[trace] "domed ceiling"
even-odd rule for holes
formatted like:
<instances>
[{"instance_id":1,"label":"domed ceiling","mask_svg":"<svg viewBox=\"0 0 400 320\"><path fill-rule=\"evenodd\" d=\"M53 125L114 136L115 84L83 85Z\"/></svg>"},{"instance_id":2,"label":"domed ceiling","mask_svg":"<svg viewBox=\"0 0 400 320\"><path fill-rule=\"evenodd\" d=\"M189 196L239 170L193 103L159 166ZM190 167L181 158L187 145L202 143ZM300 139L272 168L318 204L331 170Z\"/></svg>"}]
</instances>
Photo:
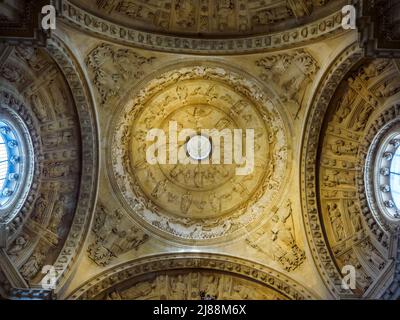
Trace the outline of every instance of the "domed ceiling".
<instances>
[{"instance_id":1,"label":"domed ceiling","mask_svg":"<svg viewBox=\"0 0 400 320\"><path fill-rule=\"evenodd\" d=\"M206 36L226 36L231 35L240 36L267 32L274 28L279 27L279 23L284 22L286 28L290 25L294 26L302 24L301 20L307 16L318 17L325 16L340 8L336 5L342 1L316 0L193 0L165 0L161 1L147 0L118 1L114 0L96 0L84 1L74 0L73 3L101 18L139 30L153 32L179 35Z\"/></svg>"},{"instance_id":2,"label":"domed ceiling","mask_svg":"<svg viewBox=\"0 0 400 320\"><path fill-rule=\"evenodd\" d=\"M372 183L376 177L386 176L379 166L370 164L386 157L377 146L389 121L394 121L400 137L400 62L393 57L366 59L357 31L343 29L341 6L350 1L282 0L100 0L94 1L60 0L54 2L57 6L57 29L48 34L43 48L28 46L40 39L25 35L20 45L0 45L0 108L17 113L29 130L33 146L35 173L19 208L15 207L10 216L0 214L0 295L11 299L32 298L47 299L54 295L59 299L282 299L399 298L399 217L394 225L378 210L389 202L379 202L382 195L389 197L387 186ZM344 286L346 267L354 268L354 286ZM51 288L47 286L49 277L56 279ZM3 1L0 8L8 7L11 1Z\"/></svg>"},{"instance_id":3,"label":"domed ceiling","mask_svg":"<svg viewBox=\"0 0 400 320\"><path fill-rule=\"evenodd\" d=\"M109 142L115 179L131 212L157 229L187 240L203 240L216 238L235 232L259 218L272 206L285 176L287 155L287 141L283 122L273 102L271 93L263 94L260 88L243 76L219 67L205 67L203 62L202 66L176 68L152 80L138 93L131 95L121 114L112 126L115 130L113 140ZM223 134L213 141L213 149L207 163L197 160L186 164L181 161L173 162L170 154L165 164L149 164L146 151L153 144L147 140L147 134L153 127L162 130L169 138L162 142L167 153L174 149L170 131L176 131L180 138L175 149L180 150L188 140L181 136L183 130L189 130L187 137L208 131L206 137L217 131ZM236 153L230 158L229 152L236 152L236 147L243 157L238 161ZM251 134L255 136L254 153L253 148ZM228 145L227 134L234 144Z\"/></svg>"},{"instance_id":4,"label":"domed ceiling","mask_svg":"<svg viewBox=\"0 0 400 320\"><path fill-rule=\"evenodd\" d=\"M95 146L93 133L90 128L87 133L83 132L79 116L83 115L75 105L76 92L70 90L69 84L64 76L61 68L46 50L24 46L7 47L2 53L3 62L0 68L0 104L2 112L9 109L16 113L28 128L34 150L34 171L32 184L23 187L29 192L26 198L22 198L23 204L18 211L0 215L0 224L6 226L5 242L6 246L4 250L9 260L8 267L2 266L0 274L0 291L39 285L43 277L42 267L46 265L58 265L57 281L61 281L70 261L69 257L79 245L78 241L87 228L89 221L77 211L86 212L91 196L86 196L85 204L79 201L85 187L90 192L94 191L89 186L93 181L94 175L92 171L93 165L92 151L81 140L86 135L90 145ZM15 274L11 283L6 280L11 274ZM87 174L84 183L80 180L85 174L85 166ZM28 161L23 154L20 159ZM71 228L75 229L72 236ZM91 119L87 117L89 125ZM85 102L81 100L83 106Z\"/></svg>"}]
</instances>

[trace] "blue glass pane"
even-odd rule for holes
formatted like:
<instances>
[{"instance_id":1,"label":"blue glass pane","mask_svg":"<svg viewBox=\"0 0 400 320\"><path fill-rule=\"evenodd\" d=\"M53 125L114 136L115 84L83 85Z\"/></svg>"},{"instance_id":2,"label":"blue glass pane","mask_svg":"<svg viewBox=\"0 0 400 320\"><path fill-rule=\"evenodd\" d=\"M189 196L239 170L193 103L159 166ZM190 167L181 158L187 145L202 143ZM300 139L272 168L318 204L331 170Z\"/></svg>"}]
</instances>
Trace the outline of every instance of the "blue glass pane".
<instances>
[{"instance_id":1,"label":"blue glass pane","mask_svg":"<svg viewBox=\"0 0 400 320\"><path fill-rule=\"evenodd\" d=\"M400 148L398 148L395 153L392 160L390 170L391 171L390 178L390 184L393 200L397 208L400 208Z\"/></svg>"},{"instance_id":2,"label":"blue glass pane","mask_svg":"<svg viewBox=\"0 0 400 320\"><path fill-rule=\"evenodd\" d=\"M7 148L3 137L0 133L0 192L2 192L6 181L6 177L8 172L8 157Z\"/></svg>"},{"instance_id":3,"label":"blue glass pane","mask_svg":"<svg viewBox=\"0 0 400 320\"><path fill-rule=\"evenodd\" d=\"M12 125L12 123L2 119L0 121L0 208L7 205L15 194L18 187L21 167L21 163L12 159L21 159L21 153L20 138L17 132Z\"/></svg>"}]
</instances>

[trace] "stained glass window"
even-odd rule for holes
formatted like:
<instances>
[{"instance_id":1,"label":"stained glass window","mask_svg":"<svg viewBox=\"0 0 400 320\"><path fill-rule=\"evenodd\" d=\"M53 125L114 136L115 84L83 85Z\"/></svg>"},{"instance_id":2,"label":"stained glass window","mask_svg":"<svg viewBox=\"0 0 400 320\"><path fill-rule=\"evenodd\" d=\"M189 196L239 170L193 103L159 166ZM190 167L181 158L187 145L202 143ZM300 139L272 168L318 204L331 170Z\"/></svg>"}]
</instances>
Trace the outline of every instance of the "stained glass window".
<instances>
[{"instance_id":1,"label":"stained glass window","mask_svg":"<svg viewBox=\"0 0 400 320\"><path fill-rule=\"evenodd\" d=\"M6 145L5 146L6 142L4 139L2 135L0 135L0 191L2 191L6 181L5 182L8 171L8 160L9 162L8 155Z\"/></svg>"}]
</instances>

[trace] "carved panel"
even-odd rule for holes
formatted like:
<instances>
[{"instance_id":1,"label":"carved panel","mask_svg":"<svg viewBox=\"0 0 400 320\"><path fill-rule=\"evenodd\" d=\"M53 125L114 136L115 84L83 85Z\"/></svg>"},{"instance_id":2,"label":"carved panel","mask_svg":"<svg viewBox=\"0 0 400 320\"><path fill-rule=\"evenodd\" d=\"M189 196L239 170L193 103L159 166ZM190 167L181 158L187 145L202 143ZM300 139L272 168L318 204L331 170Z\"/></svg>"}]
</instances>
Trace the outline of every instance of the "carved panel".
<instances>
[{"instance_id":1,"label":"carved panel","mask_svg":"<svg viewBox=\"0 0 400 320\"><path fill-rule=\"evenodd\" d=\"M120 97L122 86L128 82L130 83L133 81L138 79L143 76L142 66L146 64L151 64L155 58L151 57L147 58L138 54L134 51L129 49L118 49L117 47L107 44L99 45L91 51L86 59L86 63L92 76L93 82L100 96L100 102L102 106L111 101L111 99Z\"/></svg>"},{"instance_id":2,"label":"carved panel","mask_svg":"<svg viewBox=\"0 0 400 320\"><path fill-rule=\"evenodd\" d=\"M101 202L97 207L94 224L92 230L94 234L94 239L88 247L88 256L97 264L101 266L107 266L114 258L131 250L137 250L142 244L148 240L149 236L138 227L134 225L123 216L125 215L118 210L112 211L108 210Z\"/></svg>"},{"instance_id":3,"label":"carved panel","mask_svg":"<svg viewBox=\"0 0 400 320\"><path fill-rule=\"evenodd\" d=\"M369 206L366 200L365 185L364 167L366 155L371 143L370 132L375 125L372 121L376 121L377 113L385 104L388 98L396 95L397 90L382 91L391 83L391 87L396 88L400 82L399 73L393 62L389 60L364 61L366 62L351 73L342 83L331 101L333 111L328 115L326 128L322 138L321 145L319 175L319 193L321 197L319 202L326 234L336 261L340 268L348 264L355 266L357 273L357 288L353 294L363 295L374 282L378 281L388 263L390 233L378 226L376 220L372 219Z\"/></svg>"},{"instance_id":4,"label":"carved panel","mask_svg":"<svg viewBox=\"0 0 400 320\"><path fill-rule=\"evenodd\" d=\"M60 18L74 26L90 32L95 35L101 34L104 37L117 42L136 46L154 50L154 49L171 52L187 53L211 53L215 54L238 53L263 51L290 46L308 41L324 38L333 35L341 33L345 31L341 26L342 16L340 9L345 1L331 2L334 6L333 13L327 16L309 24L288 30L271 33L264 35L225 39L198 39L191 37L187 37L168 35L143 31L120 24L120 18L115 23L108 20L108 15L104 18L92 14L67 0L63 0L61 8ZM269 14L267 9L264 13L261 6L260 18L254 19L254 25L264 25L268 23L270 16L277 13ZM240 23L239 29L244 28L246 24ZM130 21L139 21L138 19L132 20ZM128 16L129 9L126 12Z\"/></svg>"},{"instance_id":5,"label":"carved panel","mask_svg":"<svg viewBox=\"0 0 400 320\"><path fill-rule=\"evenodd\" d=\"M304 104L308 86L312 81L319 67L316 61L309 53L302 49L293 53L272 55L256 61L256 64L262 71L260 78L272 85L276 91L281 93L282 100L295 105L292 112L296 119L303 104Z\"/></svg>"},{"instance_id":6,"label":"carved panel","mask_svg":"<svg viewBox=\"0 0 400 320\"><path fill-rule=\"evenodd\" d=\"M80 162L82 166L80 173L80 188L74 190L76 193L77 205L74 216L69 216L70 229L66 231L66 239L61 251L54 262L54 266L57 272L57 289L61 289L64 282L74 266L75 258L82 248L83 242L89 229L89 225L94 209L94 202L97 192L98 166L98 136L93 104L85 78L75 60L66 47L64 43L55 36L49 41L47 49L60 68L67 81L73 97L73 102L76 107L76 111L79 117L79 123L82 152ZM74 153L63 153L69 157L75 157Z\"/></svg>"},{"instance_id":7,"label":"carved panel","mask_svg":"<svg viewBox=\"0 0 400 320\"><path fill-rule=\"evenodd\" d=\"M55 64L43 50L24 47L15 47L2 67L0 75L22 95L21 100L34 103L30 111L25 111L23 106L13 108L22 113L28 125L32 127L31 133L34 139L35 159L37 170L31 195L28 199L29 206L22 210L26 217L30 216L30 220L24 225L23 233L19 233L16 227L11 228L10 240L12 244L8 249L8 253L25 279L31 284L35 284L42 277L41 270L43 265L53 263L61 249L69 230L76 209L81 167L80 162L80 135L78 119L65 80L58 70ZM12 105L11 98L3 92L3 104ZM20 222L20 226L24 224L24 220L14 219ZM14 71L5 70L12 67Z\"/></svg>"},{"instance_id":8,"label":"carved panel","mask_svg":"<svg viewBox=\"0 0 400 320\"><path fill-rule=\"evenodd\" d=\"M194 271L178 271L166 273L160 273L149 276L145 276L143 280L138 279L132 284L122 286L121 289L116 289L96 299L111 300L213 300L285 300L288 298L270 288L251 281L230 275L216 272L196 270Z\"/></svg>"},{"instance_id":9,"label":"carved panel","mask_svg":"<svg viewBox=\"0 0 400 320\"><path fill-rule=\"evenodd\" d=\"M321 275L333 295L336 296L350 294L340 287L341 281L341 275L334 260L334 257L330 254L331 246L324 235L324 228L322 224L331 223L320 220L320 209L317 198L317 174L318 144L324 117L333 96L340 82L355 64L361 60L361 53L358 48L357 44L353 44L341 53L332 64L322 80L318 90L315 94L314 99L307 121L307 126L305 130L304 143L302 154L302 168L301 174L303 211L305 223L304 224L311 251ZM341 198L351 196L355 197L351 190L346 190L340 191L332 188L320 192L329 199L335 197ZM328 160L324 161L321 157L321 164L326 163L336 163L342 167L348 165L349 161L346 158L338 162ZM326 206L324 210L328 210Z\"/></svg>"},{"instance_id":10,"label":"carved panel","mask_svg":"<svg viewBox=\"0 0 400 320\"><path fill-rule=\"evenodd\" d=\"M224 34L253 34L265 31L266 27L272 24L286 20L294 20L293 17L299 18L308 15L326 5L329 0L323 1L306 0L296 1L276 0L267 2L259 0L218 0L214 1L202 0L176 0L154 1L135 0L125 1L103 0L94 0L90 1L70 1L89 11L95 12L97 16L113 21L122 22L136 29L143 29L147 31L166 32L173 34L196 34L200 33L209 35Z\"/></svg>"},{"instance_id":11,"label":"carved panel","mask_svg":"<svg viewBox=\"0 0 400 320\"><path fill-rule=\"evenodd\" d=\"M285 207L279 209L270 217L269 222L265 226L248 237L246 241L250 246L269 258L271 258L276 261L288 272L295 270L300 267L305 259L305 253L301 246L295 231L292 213L292 204L289 199L285 206Z\"/></svg>"}]
</instances>

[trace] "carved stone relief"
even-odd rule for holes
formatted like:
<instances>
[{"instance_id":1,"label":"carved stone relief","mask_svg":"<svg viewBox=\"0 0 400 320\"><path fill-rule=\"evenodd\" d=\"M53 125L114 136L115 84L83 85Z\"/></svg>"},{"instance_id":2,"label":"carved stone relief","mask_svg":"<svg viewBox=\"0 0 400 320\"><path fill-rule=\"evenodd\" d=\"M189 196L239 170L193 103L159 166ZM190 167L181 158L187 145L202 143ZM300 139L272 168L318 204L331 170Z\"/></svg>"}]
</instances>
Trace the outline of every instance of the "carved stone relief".
<instances>
[{"instance_id":1,"label":"carved stone relief","mask_svg":"<svg viewBox=\"0 0 400 320\"><path fill-rule=\"evenodd\" d=\"M27 280L31 280L37 276L41 271L43 266L44 266L46 257L45 253L46 253L44 248L40 246L33 252L33 253L21 268L20 271L21 275Z\"/></svg>"},{"instance_id":2,"label":"carved stone relief","mask_svg":"<svg viewBox=\"0 0 400 320\"><path fill-rule=\"evenodd\" d=\"M341 5L344 1L335 4L330 15L303 26L291 29L268 34L228 39L197 39L193 37L185 37L145 31L141 28L128 27L120 24L121 18L139 22L138 18L132 19L129 15L135 15L139 7L127 3L118 7L116 1L110 8L106 7L98 9L106 14L103 19L100 14L95 15L66 0L62 0L60 19L74 26L90 32L94 35L100 34L104 37L120 43L133 45L137 47L173 52L186 53L213 53L217 54L255 52L281 48L308 41L324 38L345 32L341 25L342 20ZM277 12L275 7L270 11L261 6L259 13L252 22L247 18L248 25L246 27L246 18L242 16L235 18L235 23L241 34L245 29L250 31L250 23L254 24L255 28L268 26L269 22L274 15L280 16L287 14L288 10L281 6L283 12ZM110 9L116 11L120 7L126 15L120 15L116 22L111 22L106 12ZM178 5L179 12L186 12L186 16L181 23L190 23L190 6ZM233 22L229 16L221 15L220 17L223 27ZM201 28L208 26L208 20L200 17L199 24ZM208 19L217 21L213 15ZM183 30L182 26L176 25L178 29ZM100 7L107 1L101 1ZM227 6L225 10L229 10L229 0ZM151 21L146 27L153 25ZM147 17L152 20L154 15ZM222 4L221 9L226 7ZM91 7L96 4L92 2Z\"/></svg>"},{"instance_id":3,"label":"carved stone relief","mask_svg":"<svg viewBox=\"0 0 400 320\"><path fill-rule=\"evenodd\" d=\"M142 69L143 65L152 63L154 57L147 58L138 54L134 51L130 49L123 49L104 43L99 45L91 51L86 59L86 63L98 92L100 97L100 104L103 105L110 102L112 98L116 98L120 97L121 89L125 83L137 80L144 75Z\"/></svg>"},{"instance_id":4,"label":"carved stone relief","mask_svg":"<svg viewBox=\"0 0 400 320\"><path fill-rule=\"evenodd\" d=\"M250 231L259 223L260 228L246 237L246 241L256 256L296 275L305 267L305 247L295 227L291 200L276 210L290 167L290 139L272 91L277 91L281 101L293 106L292 114L295 119L310 98L309 87L320 67L307 51L302 50L266 55L256 63L263 81L274 90L263 90L240 73L224 67L179 65L159 76L144 78L144 69L155 61L151 56L108 44L100 44L88 53L85 63L101 106L117 104L125 91L143 80L141 87L130 92L130 100L122 102L105 138L110 182L124 207L116 210L99 202L87 249L87 256L100 267L107 267L128 252L139 250L152 232L179 243L209 244L231 239ZM335 95L337 84L361 55L354 47L340 55L324 76L307 119L302 167L302 178L305 227L317 267L335 297L342 295L364 296L390 264L390 234L378 224L365 199L362 168L372 129L398 112L380 117L375 114L400 94L400 78L394 61L386 59L366 63L345 79ZM88 229L96 191L97 138L92 103L81 73L62 42L56 37L49 42L48 49L55 61L42 49L17 47L0 67L0 80L23 94L19 98L27 104L40 150L38 180L28 206L19 220L11 225L6 253L29 286L37 286L42 276L41 269L44 264L55 264L60 282L70 270ZM268 4L255 1L257 8L250 8L250 2L238 0L228 1L174 0L161 9L150 1L101 1L91 2L106 15L123 15L140 23L150 23L154 29L143 32L106 21L62 0L61 16L79 26L122 42L170 51L219 53L264 51L320 37L340 29L341 15L336 14L291 31L242 39L195 39L153 34L153 30L217 33L257 32L261 28L294 17L299 18L310 15L321 1L278 1ZM93 278L72 294L72 298L97 299L308 299L315 296L290 278L260 265L230 257L181 254L142 259L124 263ZM143 157L148 143L144 141L144 133L155 126L166 129L168 120L176 120L180 127L201 128L210 121L215 128L227 129L252 127L256 132L256 171L250 176L238 177L233 174L235 166L186 167L177 165L149 166ZM350 263L357 269L357 289L351 293L340 290L340 268ZM6 277L0 270L0 290L12 291ZM131 218L136 219L147 231L132 223Z\"/></svg>"},{"instance_id":5,"label":"carved stone relief","mask_svg":"<svg viewBox=\"0 0 400 320\"><path fill-rule=\"evenodd\" d=\"M336 96L332 100L334 111L330 118L322 141L321 164L319 171L319 185L321 197L320 202L326 233L340 268L347 264L354 265L357 270L357 289L354 294L362 295L380 275L388 263L388 248L390 234L378 226L376 222L371 218L370 209L365 199L365 186L364 168L366 151L370 146L369 132L372 124L372 119L376 119L376 113L390 96L391 97L399 91L394 89L400 85L400 75L392 60L375 60L363 65L353 72L344 81Z\"/></svg>"},{"instance_id":6,"label":"carved stone relief","mask_svg":"<svg viewBox=\"0 0 400 320\"><path fill-rule=\"evenodd\" d=\"M81 299L174 299L229 299L289 299L300 300L317 298L314 294L287 276L262 265L237 258L215 254L194 253L160 255L132 261L121 264L91 279L71 293L68 299Z\"/></svg>"},{"instance_id":7,"label":"carved stone relief","mask_svg":"<svg viewBox=\"0 0 400 320\"><path fill-rule=\"evenodd\" d=\"M317 198L317 167L316 163L318 155L318 143L325 113L331 103L332 98L337 88L339 83L356 63L361 60L362 55L358 48L357 44L353 44L344 50L335 60L330 67L325 73L318 90L313 98L314 102L311 107L307 121L302 152L302 165L301 170L302 182L302 195L303 211L305 223L304 224L310 248L319 271L327 286L335 297L348 293L340 287L342 276L332 255L330 254L331 246L324 235L323 226L326 222L320 220L320 209ZM333 188L320 192L329 198L334 197L342 198L341 192L345 195L352 194L351 190L338 191ZM342 160L338 163L343 166L351 163L346 159ZM321 157L321 165L324 163L335 163L335 161L326 160L325 162ZM328 210L326 206L324 210Z\"/></svg>"},{"instance_id":8,"label":"carved stone relief","mask_svg":"<svg viewBox=\"0 0 400 320\"><path fill-rule=\"evenodd\" d=\"M114 290L99 298L103 300L157 300L161 299L172 300L286 300L287 298L274 290L251 281L230 275L216 272L199 271L190 271L173 272L144 277L149 279L143 280L133 284L128 287Z\"/></svg>"},{"instance_id":9,"label":"carved stone relief","mask_svg":"<svg viewBox=\"0 0 400 320\"><path fill-rule=\"evenodd\" d=\"M306 101L305 97L307 92L307 88L312 81L319 67L315 59L306 51L302 49L291 53L274 55L268 56L257 61L256 64L262 71L260 78L269 83L271 83L276 91L281 93L283 101L294 104L293 110L292 112L295 118L297 118L301 107Z\"/></svg>"},{"instance_id":10,"label":"carved stone relief","mask_svg":"<svg viewBox=\"0 0 400 320\"><path fill-rule=\"evenodd\" d=\"M111 143L110 153L115 179L125 202L135 218L140 218L153 227L181 239L207 240L230 234L253 222L271 207L285 176L288 155L285 128L273 102L255 86L239 75L221 68L199 66L176 69L148 82L144 89L136 93L120 114L112 127L116 128ZM147 129L159 128L168 133L170 121L175 121L179 129L183 128L224 129L240 129L253 128L255 136L254 171L247 175L235 175L237 164L209 165L198 164L184 165L176 164L150 165L146 159L146 151L151 142L145 141Z\"/></svg>"},{"instance_id":11,"label":"carved stone relief","mask_svg":"<svg viewBox=\"0 0 400 320\"><path fill-rule=\"evenodd\" d=\"M289 199L288 202L268 219L270 222L265 225L265 226L248 237L246 241L250 246L259 252L278 262L285 270L289 272L297 269L302 264L305 259L305 251L302 249L295 233L292 211L292 204Z\"/></svg>"},{"instance_id":12,"label":"carved stone relief","mask_svg":"<svg viewBox=\"0 0 400 320\"><path fill-rule=\"evenodd\" d=\"M297 1L275 0L268 3L258 0L251 1L239 0L219 0L215 1L199 0L181 0L152 2L140 0L121 1L107 0L94 0L90 1L70 1L95 13L101 17L116 21L122 21L135 28L151 31L165 32L167 31L173 34L235 34L239 32L243 34L258 33L264 31L269 25L296 17L308 16L316 9L325 6L328 1L313 1L305 0Z\"/></svg>"},{"instance_id":13,"label":"carved stone relief","mask_svg":"<svg viewBox=\"0 0 400 320\"><path fill-rule=\"evenodd\" d=\"M142 244L148 240L149 236L138 227L129 222L119 210L109 211L104 205L100 203L97 208L94 223L91 231L94 233L94 239L88 247L88 256L97 264L101 266L106 266L115 258L131 250L137 250Z\"/></svg>"},{"instance_id":14,"label":"carved stone relief","mask_svg":"<svg viewBox=\"0 0 400 320\"><path fill-rule=\"evenodd\" d=\"M68 69L69 75L65 77L60 68L71 62L64 57L65 50L59 50L63 45L54 37L48 44L48 49L51 55L43 49L28 47L9 47L8 56L1 56L4 61L0 74L2 86L0 94L2 103L5 103L19 113L29 128L34 145L36 170L30 193L24 206L15 219L8 222L8 236L5 250L16 274L24 278L29 286L38 285L44 275L41 268L45 265L51 265L56 268L58 281L65 276L66 266L70 261L65 258L75 255L74 249L81 245L81 237L91 213L88 209L94 196L93 181L97 176L91 171L96 169L96 139L94 123L84 97L85 93L72 68ZM24 295L25 293L9 289L4 295ZM5 90L8 89L19 93L17 98ZM42 295L31 291L28 296ZM12 67L14 71L10 72L4 70ZM20 69L23 78L17 76ZM69 81L73 81L74 88L71 87ZM85 194L83 201L79 196ZM65 250L64 245L71 249Z\"/></svg>"},{"instance_id":15,"label":"carved stone relief","mask_svg":"<svg viewBox=\"0 0 400 320\"><path fill-rule=\"evenodd\" d=\"M43 50L24 47L15 47L3 67L4 72L0 74L10 85L16 86L25 101L32 102L33 106L32 118L29 122L40 137L40 141L35 147L35 159L41 169L36 175L38 189L31 199L37 199L26 214L31 217L24 226L23 233L19 235L15 234L10 239L14 241L7 251L17 265L22 276L31 283L38 281L37 276L41 274L41 268L45 263L50 263L58 254L69 230L76 206L80 174L80 151L79 130L77 116L72 106L72 98L69 94L66 83L55 64ZM15 66L12 72L4 70ZM23 76L19 77L20 71Z\"/></svg>"},{"instance_id":16,"label":"carved stone relief","mask_svg":"<svg viewBox=\"0 0 400 320\"><path fill-rule=\"evenodd\" d=\"M76 111L79 116L79 125L82 151L80 161L81 165L80 176L80 184L79 189L74 190L77 203L74 215L70 215L63 221L67 221L70 225L69 230L62 229L65 234L65 241L59 254L56 258L53 264L57 272L57 283L60 289L68 278L69 273L73 270L75 257L83 247L83 240L89 231L89 226L94 208L94 202L97 192L98 166L98 134L93 102L87 88L87 83L83 80L85 78L76 62L67 49L64 43L54 35L47 45L47 50L55 61L65 77L73 97L72 103L76 106ZM73 153L67 153L71 158ZM69 211L73 208L67 207Z\"/></svg>"}]
</instances>

